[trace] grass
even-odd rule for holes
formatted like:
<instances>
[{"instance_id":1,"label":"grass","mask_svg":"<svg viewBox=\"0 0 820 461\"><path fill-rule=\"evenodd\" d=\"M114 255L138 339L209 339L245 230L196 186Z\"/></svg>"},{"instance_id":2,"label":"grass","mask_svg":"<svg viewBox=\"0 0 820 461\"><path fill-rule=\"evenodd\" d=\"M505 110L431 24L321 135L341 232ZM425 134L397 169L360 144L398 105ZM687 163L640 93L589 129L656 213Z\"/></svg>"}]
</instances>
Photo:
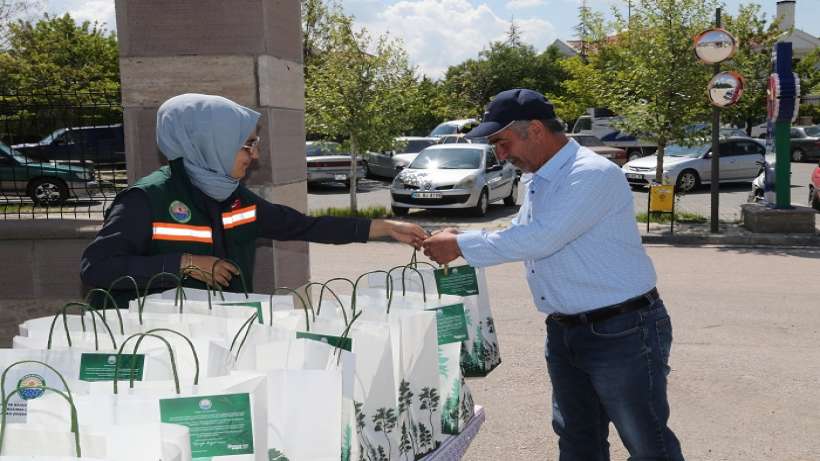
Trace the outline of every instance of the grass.
<instances>
[{"instance_id":1,"label":"grass","mask_svg":"<svg viewBox=\"0 0 820 461\"><path fill-rule=\"evenodd\" d=\"M695 213L687 212L675 212L675 222L680 223L700 224L708 222L708 219L704 216ZM650 222L661 223L670 223L672 218L672 213L663 213L653 212L649 214ZM641 212L636 215L637 222L647 223L647 213Z\"/></svg>"},{"instance_id":2,"label":"grass","mask_svg":"<svg viewBox=\"0 0 820 461\"><path fill-rule=\"evenodd\" d=\"M372 207L359 208L357 213L353 213L349 208L339 208L333 207L309 211L310 216L318 217L321 216L348 217L361 217L373 219L385 218L393 216L392 211L385 207L381 206L370 206Z\"/></svg>"},{"instance_id":3,"label":"grass","mask_svg":"<svg viewBox=\"0 0 820 461\"><path fill-rule=\"evenodd\" d=\"M35 208L33 205L25 204L4 204L0 206L0 213L7 214L25 213L40 212L38 211L45 212L46 208L44 207L39 207Z\"/></svg>"}]
</instances>

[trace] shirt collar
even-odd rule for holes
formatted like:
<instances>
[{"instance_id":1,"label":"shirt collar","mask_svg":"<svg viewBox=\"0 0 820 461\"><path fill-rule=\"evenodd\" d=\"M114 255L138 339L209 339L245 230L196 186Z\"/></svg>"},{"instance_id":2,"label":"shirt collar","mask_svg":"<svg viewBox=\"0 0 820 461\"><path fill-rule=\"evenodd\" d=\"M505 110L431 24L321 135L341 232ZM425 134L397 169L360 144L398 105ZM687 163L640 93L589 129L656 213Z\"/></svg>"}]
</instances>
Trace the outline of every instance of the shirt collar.
<instances>
[{"instance_id":1,"label":"shirt collar","mask_svg":"<svg viewBox=\"0 0 820 461\"><path fill-rule=\"evenodd\" d=\"M535 176L537 176L548 181L554 179L557 174L568 161L575 156L580 146L575 140L570 138L566 144L551 158L540 168L535 172Z\"/></svg>"}]
</instances>

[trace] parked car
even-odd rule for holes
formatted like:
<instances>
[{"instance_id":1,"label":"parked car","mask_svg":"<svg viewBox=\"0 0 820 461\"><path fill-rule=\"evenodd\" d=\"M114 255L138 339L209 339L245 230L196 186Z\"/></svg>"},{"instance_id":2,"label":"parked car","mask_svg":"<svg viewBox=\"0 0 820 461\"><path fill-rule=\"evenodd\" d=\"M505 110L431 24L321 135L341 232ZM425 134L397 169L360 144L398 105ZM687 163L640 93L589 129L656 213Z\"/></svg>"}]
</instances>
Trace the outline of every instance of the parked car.
<instances>
[{"instance_id":1,"label":"parked car","mask_svg":"<svg viewBox=\"0 0 820 461\"><path fill-rule=\"evenodd\" d=\"M27 157L4 143L0 142L0 187L3 193L25 193L38 205L58 205L62 204L71 197L86 197L99 190L101 186L95 179L93 170L78 166L53 163L43 163Z\"/></svg>"},{"instance_id":2,"label":"parked car","mask_svg":"<svg viewBox=\"0 0 820 461\"><path fill-rule=\"evenodd\" d=\"M711 142L692 146L676 145L666 146L664 158L663 182L676 185L677 191L688 192L711 182ZM757 162L763 160L765 153L765 144L760 140L749 138L730 138L720 141L720 182L751 182L758 174L760 167ZM627 162L622 168L628 182L634 186L647 186L654 180L657 163L656 155Z\"/></svg>"},{"instance_id":3,"label":"parked car","mask_svg":"<svg viewBox=\"0 0 820 461\"><path fill-rule=\"evenodd\" d=\"M814 208L815 210L820 211L820 161L815 169L814 169L810 178L808 204Z\"/></svg>"},{"instance_id":4,"label":"parked car","mask_svg":"<svg viewBox=\"0 0 820 461\"><path fill-rule=\"evenodd\" d=\"M60 128L36 143L16 144L12 147L29 158L44 162L53 161L80 164L90 162L97 164L125 164L124 130L122 124L114 125L77 127Z\"/></svg>"},{"instance_id":5,"label":"parked car","mask_svg":"<svg viewBox=\"0 0 820 461\"><path fill-rule=\"evenodd\" d=\"M351 157L349 153L342 152L340 144L335 142L323 141L308 141L305 145L307 168L307 182L310 184L336 182L343 183L346 187L350 188L351 161ZM357 177L361 179L365 177L364 161L361 159L357 159Z\"/></svg>"},{"instance_id":6,"label":"parked car","mask_svg":"<svg viewBox=\"0 0 820 461\"><path fill-rule=\"evenodd\" d=\"M461 133L457 134L446 135L442 136L437 139L437 144L452 144L454 143L471 144L475 143L480 144L487 144L488 142L487 137L472 137L470 138L466 137L465 133Z\"/></svg>"},{"instance_id":7,"label":"parked car","mask_svg":"<svg viewBox=\"0 0 820 461\"><path fill-rule=\"evenodd\" d=\"M438 138L424 137L396 137L394 149L380 153L374 152L366 153L364 166L368 176L379 176L393 178L397 172L410 164L415 157L420 151L436 142Z\"/></svg>"},{"instance_id":8,"label":"parked car","mask_svg":"<svg viewBox=\"0 0 820 461\"><path fill-rule=\"evenodd\" d=\"M814 125L812 126L792 126L790 131L791 147L791 160L794 162L801 162L809 160L815 160L820 159L820 125Z\"/></svg>"},{"instance_id":9,"label":"parked car","mask_svg":"<svg viewBox=\"0 0 820 461\"><path fill-rule=\"evenodd\" d=\"M579 144L608 159L620 166L627 162L627 154L625 149L608 146L595 136L590 134L570 134L567 136L575 140L579 143Z\"/></svg>"},{"instance_id":10,"label":"parked car","mask_svg":"<svg viewBox=\"0 0 820 461\"><path fill-rule=\"evenodd\" d=\"M590 108L585 115L579 116L570 132L595 136L608 146L625 149L630 161L654 153L657 147L653 142L623 132L615 126L623 118L604 108Z\"/></svg>"},{"instance_id":11,"label":"parked car","mask_svg":"<svg viewBox=\"0 0 820 461\"><path fill-rule=\"evenodd\" d=\"M441 209L471 209L476 216L483 216L486 212L489 204L502 199L505 205L513 206L517 203L519 179L512 164L498 161L492 146L487 144L447 144L428 147L418 154L411 164L396 176L391 186L392 208L394 214L401 216L407 214L410 208Z\"/></svg>"},{"instance_id":12,"label":"parked car","mask_svg":"<svg viewBox=\"0 0 820 461\"><path fill-rule=\"evenodd\" d=\"M476 119L471 118L469 119L465 119L446 121L438 125L430 132L429 137L438 137L446 135L464 133L479 123Z\"/></svg>"}]
</instances>

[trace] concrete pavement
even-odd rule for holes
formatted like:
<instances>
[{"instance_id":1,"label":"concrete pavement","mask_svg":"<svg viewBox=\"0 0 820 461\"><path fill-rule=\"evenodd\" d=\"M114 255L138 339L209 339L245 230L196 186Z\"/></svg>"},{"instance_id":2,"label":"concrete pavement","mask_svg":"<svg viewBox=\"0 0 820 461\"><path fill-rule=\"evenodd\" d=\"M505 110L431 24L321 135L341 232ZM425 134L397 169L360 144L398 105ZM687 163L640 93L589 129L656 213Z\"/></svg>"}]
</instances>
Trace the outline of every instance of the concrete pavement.
<instances>
[{"instance_id":1,"label":"concrete pavement","mask_svg":"<svg viewBox=\"0 0 820 461\"><path fill-rule=\"evenodd\" d=\"M647 247L658 271L658 287L673 318L674 332L669 393L672 412L671 425L681 440L688 460L817 460L820 453L820 329L819 301L816 282L820 269L820 249L786 249L743 247L681 247L652 245ZM469 380L477 403L487 409L487 422L467 453L466 461L557 459L557 442L550 426L549 385L543 353L545 335L544 316L534 309L519 262L489 268L487 273L503 362L489 377ZM353 276L366 271L406 262L412 252L396 244L378 242L345 246L311 245L312 278L317 281L336 276ZM611 428L612 459L626 459L628 455Z\"/></svg>"}]
</instances>

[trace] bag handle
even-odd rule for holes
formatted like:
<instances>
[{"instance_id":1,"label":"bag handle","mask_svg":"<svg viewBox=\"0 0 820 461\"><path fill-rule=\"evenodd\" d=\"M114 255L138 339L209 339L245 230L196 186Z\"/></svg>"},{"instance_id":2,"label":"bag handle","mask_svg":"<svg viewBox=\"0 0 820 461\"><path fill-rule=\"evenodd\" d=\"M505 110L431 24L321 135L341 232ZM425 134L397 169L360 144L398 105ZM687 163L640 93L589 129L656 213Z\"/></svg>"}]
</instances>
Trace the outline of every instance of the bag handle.
<instances>
[{"instance_id":1,"label":"bag handle","mask_svg":"<svg viewBox=\"0 0 820 461\"><path fill-rule=\"evenodd\" d=\"M421 282L422 288L423 303L427 302L425 282L423 277L421 273L415 268L408 265L404 266L398 266L391 268L388 272L389 276L395 270L401 268L402 270L402 296L406 296L406 283L405 285L406 270L409 269L415 272L419 277ZM393 295L393 287L391 287L387 310L389 314L392 303Z\"/></svg>"},{"instance_id":2,"label":"bag handle","mask_svg":"<svg viewBox=\"0 0 820 461\"><path fill-rule=\"evenodd\" d=\"M215 261L212 265L211 271L212 277L214 272L216 265L221 261L227 262L234 266L238 271L242 289L246 299L249 299L249 295L246 282L243 271L239 265L234 261L230 259L226 258L220 258Z\"/></svg>"},{"instance_id":3,"label":"bag handle","mask_svg":"<svg viewBox=\"0 0 820 461\"><path fill-rule=\"evenodd\" d=\"M240 335L244 329L245 333L236 351L235 360L238 360L241 351L246 341L252 327L254 323L258 318L258 313L253 313L242 325L234 336L229 349L229 352L233 352L234 347Z\"/></svg>"},{"instance_id":4,"label":"bag handle","mask_svg":"<svg viewBox=\"0 0 820 461\"><path fill-rule=\"evenodd\" d=\"M346 278L339 277L330 279L323 283L320 291L319 300L319 304L317 308L317 313L320 313L323 300L324 291L326 290L330 292L334 297L338 303L342 312L346 326L349 323L347 315L345 311L344 306L340 298L336 293L336 292L329 287L329 284L334 281L345 281L351 284L352 287L355 291L355 286L354 282ZM355 306L353 303L353 299L351 296L351 310L355 315Z\"/></svg>"},{"instance_id":5,"label":"bag handle","mask_svg":"<svg viewBox=\"0 0 820 461\"><path fill-rule=\"evenodd\" d=\"M333 353L337 355L337 367L340 363L342 354L342 350L341 345L343 342L343 340L348 338L354 322L361 316L363 311L359 311L358 313L354 314L350 322L343 331L337 346L334 349Z\"/></svg>"},{"instance_id":6,"label":"bag handle","mask_svg":"<svg viewBox=\"0 0 820 461\"><path fill-rule=\"evenodd\" d=\"M7 396L5 392L5 385L8 372L13 368L19 365L30 363L41 365L49 369L55 373L62 383L66 390L66 395L60 391L47 387L32 387L56 392L68 400L72 410L71 415L71 431L75 433L75 446L77 457L81 457L76 408L74 405L71 392L67 382L63 375L53 367L45 362L33 360L21 360L13 363L6 367L0 376L0 395L2 398L2 415L0 415L0 455L2 455L2 449L5 435L7 408L10 399L14 394L18 394L22 390L18 388Z\"/></svg>"},{"instance_id":7,"label":"bag handle","mask_svg":"<svg viewBox=\"0 0 820 461\"><path fill-rule=\"evenodd\" d=\"M84 318L85 312L90 312L94 330L95 346L95 350L99 350L99 343L95 315L99 317L106 329L110 338L114 349L117 348L113 333L105 320L100 313L87 304L71 302L64 305L55 315L50 326L47 344L47 349L51 350L54 328L58 319L62 314L64 329L69 347L73 347L69 330L66 312L69 307L80 307L82 312L81 319Z\"/></svg>"},{"instance_id":8,"label":"bag handle","mask_svg":"<svg viewBox=\"0 0 820 461\"><path fill-rule=\"evenodd\" d=\"M74 435L75 453L78 458L82 457L79 432L78 427L78 420L76 407L70 396L59 390L45 386L35 386L26 389L40 389L44 391L51 391L63 397L68 403L71 409L71 426L70 430ZM7 408L10 399L13 395L22 393L23 389L17 388L8 395L8 398L3 400L2 405L2 414L0 417L0 454L1 456L5 437Z\"/></svg>"},{"instance_id":9,"label":"bag handle","mask_svg":"<svg viewBox=\"0 0 820 461\"><path fill-rule=\"evenodd\" d=\"M122 344L117 353L114 372L113 389L114 394L118 394L118 387L120 364L120 358L123 354L124 348L131 339L137 338L142 339L146 336L150 336L158 339L165 343L169 353L172 371L174 378L175 389L177 394L181 394L177 367L172 346L164 337L151 333L135 333L127 338ZM130 384L130 388L134 387L136 359L139 343L137 343L134 348L131 354L132 358L131 363Z\"/></svg>"},{"instance_id":10,"label":"bag handle","mask_svg":"<svg viewBox=\"0 0 820 461\"><path fill-rule=\"evenodd\" d=\"M392 278L390 277L390 273L384 270L374 270L362 274L355 280L352 298L353 299L352 303L354 307L356 304L358 293L357 293L359 285L361 279L368 275L378 273L384 273L385 275L386 298L389 299L390 295L390 291L392 286ZM354 313L355 315L355 308Z\"/></svg>"},{"instance_id":11,"label":"bag handle","mask_svg":"<svg viewBox=\"0 0 820 461\"><path fill-rule=\"evenodd\" d=\"M206 283L206 290L208 297L207 299L209 311L212 311L212 292L214 293L218 292L222 301L225 301L224 293L221 287L217 284L213 287ZM193 267L186 268L182 280L183 281L193 272L197 272L201 274L205 274L212 277L212 273L209 273L197 267L193 266ZM182 297L178 296L180 304L180 313L182 313L182 305L185 298L184 289L180 288L182 291ZM176 304L176 299L175 300L175 306Z\"/></svg>"},{"instance_id":12,"label":"bag handle","mask_svg":"<svg viewBox=\"0 0 820 461\"><path fill-rule=\"evenodd\" d=\"M198 385L200 370L199 358L193 343L187 336L175 330L166 328L155 328L145 332L146 334L160 332L172 333L184 339L188 344L191 350L195 364L195 368L194 385ZM137 340L133 353L135 354L143 338ZM133 387L133 379L130 386Z\"/></svg>"},{"instance_id":13,"label":"bag handle","mask_svg":"<svg viewBox=\"0 0 820 461\"><path fill-rule=\"evenodd\" d=\"M305 313L306 325L307 331L310 331L309 328L310 323L308 315L308 305L305 300L296 290L286 287L276 287L273 291L269 298L269 326L273 326L273 296L279 292L284 291L294 295L298 298L302 306ZM315 314L313 312L312 303L310 306L311 313L313 313L313 317L315 322ZM309 295L308 298L309 301Z\"/></svg>"},{"instance_id":14,"label":"bag handle","mask_svg":"<svg viewBox=\"0 0 820 461\"><path fill-rule=\"evenodd\" d=\"M182 279L176 274L168 272L159 272L150 277L147 282L143 294L138 303L139 310L138 311L138 316L140 325L143 325L143 320L142 316L145 302L152 285L157 278L164 277L170 277L177 282L177 293L175 297L175 306L178 300L181 307L179 313L182 313L182 303L183 295L179 294L181 293L180 289L182 285Z\"/></svg>"},{"instance_id":15,"label":"bag handle","mask_svg":"<svg viewBox=\"0 0 820 461\"><path fill-rule=\"evenodd\" d=\"M109 290L104 289L100 288L94 288L89 290L85 297L84 303L90 306L89 301L90 296L94 293L102 293L104 296L104 303L102 309L102 315L103 319L107 321L106 315L108 302L110 300L114 308L114 310L118 318L121 333L120 334L124 335L124 326L121 314L118 305Z\"/></svg>"}]
</instances>

